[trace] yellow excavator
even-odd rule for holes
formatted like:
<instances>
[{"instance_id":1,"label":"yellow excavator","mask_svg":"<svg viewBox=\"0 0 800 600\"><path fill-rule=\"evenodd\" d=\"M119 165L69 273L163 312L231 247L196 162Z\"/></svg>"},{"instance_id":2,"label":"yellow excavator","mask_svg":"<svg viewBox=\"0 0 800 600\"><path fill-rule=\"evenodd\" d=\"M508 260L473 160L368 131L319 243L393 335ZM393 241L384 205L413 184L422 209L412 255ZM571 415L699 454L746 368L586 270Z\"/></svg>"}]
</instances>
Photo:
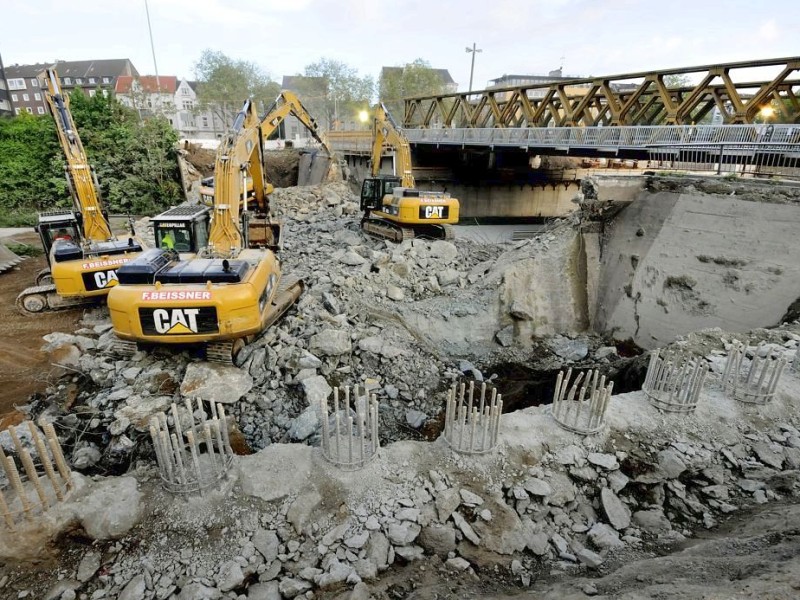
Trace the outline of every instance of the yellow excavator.
<instances>
[{"instance_id":1,"label":"yellow excavator","mask_svg":"<svg viewBox=\"0 0 800 600\"><path fill-rule=\"evenodd\" d=\"M69 110L69 98L63 94L57 72L49 68L46 72L47 82L46 99L49 110L55 120L57 133L66 161L65 173L73 204L72 210L59 210L40 213L36 228L48 260L48 267L38 274L35 286L26 289L17 296L16 305L23 314L32 315L50 310L65 309L97 301L108 294L109 290L117 284L117 269L139 255L143 249L142 243L133 237L118 239L113 235L99 198L97 178L88 159Z\"/></svg>"},{"instance_id":2,"label":"yellow excavator","mask_svg":"<svg viewBox=\"0 0 800 600\"><path fill-rule=\"evenodd\" d=\"M264 142L289 114L296 116L320 141L324 139L315 121L294 94L284 90L264 118L259 119L253 104L249 99L235 119L231 132L222 142L217 152L211 228L207 246L194 257L181 259L173 250L161 248L149 250L119 270L119 285L109 294L108 303L114 331L119 340L115 350L122 355L133 353L142 344L199 344L205 347L206 359L230 364L240 349L284 314L298 299L305 286L301 280L283 275L277 252L281 247L282 224L271 217L268 198L273 189L264 174ZM252 181L252 195L241 201L249 186Z\"/></svg>"},{"instance_id":3,"label":"yellow excavator","mask_svg":"<svg viewBox=\"0 0 800 600\"><path fill-rule=\"evenodd\" d=\"M451 239L453 235L452 225L459 221L459 201L445 192L416 190L409 144L383 103L376 106L373 124L373 144L371 160L372 177L366 178L362 185L360 205L364 213L361 223L362 229L368 234L397 242L416 237L439 239ZM379 175L384 144L394 148L396 169L401 175Z\"/></svg>"}]
</instances>

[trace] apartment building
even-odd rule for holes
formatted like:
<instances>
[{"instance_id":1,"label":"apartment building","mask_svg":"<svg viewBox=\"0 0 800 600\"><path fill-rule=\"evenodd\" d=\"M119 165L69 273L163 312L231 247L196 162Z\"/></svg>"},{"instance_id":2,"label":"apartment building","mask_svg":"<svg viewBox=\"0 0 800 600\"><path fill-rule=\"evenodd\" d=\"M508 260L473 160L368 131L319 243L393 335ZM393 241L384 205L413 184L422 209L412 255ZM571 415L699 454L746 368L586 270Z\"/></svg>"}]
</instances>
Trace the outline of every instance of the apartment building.
<instances>
[{"instance_id":1,"label":"apartment building","mask_svg":"<svg viewBox=\"0 0 800 600\"><path fill-rule=\"evenodd\" d=\"M25 111L32 114L46 114L46 101L43 94L46 89L45 75L48 68L55 68L60 78L62 88L67 94L78 88L90 96L99 93L107 94L113 91L119 76L138 76L138 73L129 59L104 59L102 60L72 61L59 61L29 65L12 65L5 68L5 72L10 98L15 114Z\"/></svg>"},{"instance_id":2,"label":"apartment building","mask_svg":"<svg viewBox=\"0 0 800 600\"><path fill-rule=\"evenodd\" d=\"M0 55L0 117L5 116L10 116L14 114L13 107L10 100L10 95L8 89L8 85L6 80L5 71L3 65L2 58Z\"/></svg>"}]
</instances>

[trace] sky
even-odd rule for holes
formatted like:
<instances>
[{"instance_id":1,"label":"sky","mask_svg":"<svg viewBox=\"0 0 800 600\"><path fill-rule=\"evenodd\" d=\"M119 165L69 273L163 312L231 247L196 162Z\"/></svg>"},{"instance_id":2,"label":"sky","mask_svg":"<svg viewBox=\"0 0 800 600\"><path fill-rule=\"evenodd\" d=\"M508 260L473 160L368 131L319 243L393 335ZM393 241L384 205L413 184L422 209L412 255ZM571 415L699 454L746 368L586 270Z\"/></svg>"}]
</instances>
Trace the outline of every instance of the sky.
<instances>
[{"instance_id":1,"label":"sky","mask_svg":"<svg viewBox=\"0 0 800 600\"><path fill-rule=\"evenodd\" d=\"M797 0L773 0L764 4L741 0L670 0L661 3L645 0L148 0L159 74L194 79L194 65L206 47L235 58L253 61L280 83L281 76L302 73L305 66L323 57L342 61L377 80L382 66L400 66L421 57L437 68L447 68L462 91L469 87L471 55L465 49L475 43L482 52L476 54L473 89L483 89L490 80L506 74L544 74L563 65L565 75L594 76L764 58L799 56L800 4ZM129 58L141 75L155 73L144 0L0 0L2 23L0 54L5 65L98 58Z\"/></svg>"}]
</instances>

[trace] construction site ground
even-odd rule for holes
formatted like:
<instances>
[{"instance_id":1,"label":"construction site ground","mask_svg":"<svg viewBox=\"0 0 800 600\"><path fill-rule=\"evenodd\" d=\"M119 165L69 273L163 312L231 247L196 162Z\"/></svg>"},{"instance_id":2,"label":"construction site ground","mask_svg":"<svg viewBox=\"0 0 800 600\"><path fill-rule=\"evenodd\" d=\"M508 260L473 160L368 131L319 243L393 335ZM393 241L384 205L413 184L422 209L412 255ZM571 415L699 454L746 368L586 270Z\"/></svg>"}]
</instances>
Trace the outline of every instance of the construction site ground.
<instances>
[{"instance_id":1,"label":"construction site ground","mask_svg":"<svg viewBox=\"0 0 800 600\"><path fill-rule=\"evenodd\" d=\"M3 325L3 333L0 337L0 416L14 411L14 406L24 402L33 393L42 391L62 374L63 370L52 366L47 354L42 351L42 336L55 331L70 332L75 330L83 311L73 310L45 314L32 318L22 317L15 307L15 299L23 289L34 284L37 273L48 265L44 256L27 258L14 268L3 274L0 289L0 321ZM32 231L24 233L13 230L13 236L1 238L5 242L29 244L38 248L40 242L37 234Z\"/></svg>"},{"instance_id":2,"label":"construction site ground","mask_svg":"<svg viewBox=\"0 0 800 600\"><path fill-rule=\"evenodd\" d=\"M152 350L123 359L110 352L109 318L105 308L60 314L32 325L13 312L13 299L45 261L37 257L4 275L6 338L16 353L4 358L3 369L29 368L27 383L43 386L25 409L34 423L54 426L77 486L71 495L28 523L17 518L15 535L0 528L0 598L104 598L274 600L512 599L795 599L800 596L800 324L782 316L796 300L800 247L790 230L799 204L784 191L713 181L719 190L707 191L704 182L684 180L676 190L663 191L664 181L647 179L632 205L613 204L587 188L579 213L524 233L521 227L462 227L453 241L417 239L396 245L367 237L359 229L358 197L343 183L275 190L271 202L285 223L284 274L302 277L308 287L294 308L237 357L235 366L212 365L187 352ZM167 492L148 429L154 415L173 409L177 422L199 418L212 402L223 402L231 431L248 452L238 452L203 494ZM335 385L374 393L379 400L380 444L371 460L356 472L331 466L321 449L326 421L317 412ZM442 431L446 398L451 383L487 382L504 396L496 447L484 454L457 453ZM558 371L597 369L614 384L603 427L596 435L580 436L555 423L551 401ZM696 409L691 415L661 413L641 388L651 348L692 357L709 371ZM745 403L726 387L726 363L738 346L741 339L749 356L767 356L785 368L771 400L763 405ZM700 234L678 245L668 243L696 224L701 209L714 214ZM743 244L739 213L761 239ZM65 331L50 338L50 360L38 354L43 333ZM613 330L588 317L603 313ZM61 380L49 368L64 360Z\"/></svg>"}]
</instances>

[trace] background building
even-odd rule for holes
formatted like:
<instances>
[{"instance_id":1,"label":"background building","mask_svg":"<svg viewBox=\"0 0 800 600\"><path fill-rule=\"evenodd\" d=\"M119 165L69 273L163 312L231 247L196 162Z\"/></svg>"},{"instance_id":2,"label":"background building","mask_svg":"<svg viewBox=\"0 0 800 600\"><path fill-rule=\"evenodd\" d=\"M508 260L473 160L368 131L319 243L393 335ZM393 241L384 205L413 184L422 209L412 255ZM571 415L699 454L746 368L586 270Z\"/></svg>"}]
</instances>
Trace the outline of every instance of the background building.
<instances>
[{"instance_id":1,"label":"background building","mask_svg":"<svg viewBox=\"0 0 800 600\"><path fill-rule=\"evenodd\" d=\"M8 86L2 61L2 57L0 55L0 116L9 116L14 114L13 107L10 100L10 96L8 90Z\"/></svg>"},{"instance_id":2,"label":"background building","mask_svg":"<svg viewBox=\"0 0 800 600\"><path fill-rule=\"evenodd\" d=\"M578 76L564 76L561 68L551 71L546 75L533 75L505 74L498 78L490 80L487 89L498 89L503 88L555 83L577 79L581 78ZM567 86L565 89L568 95L574 96L586 94L591 85L589 84L577 84L579 85ZM533 99L539 99L544 97L547 92L547 88L530 90L527 96ZM510 91L505 93L499 93L495 95L496 101L502 101L507 99L511 95Z\"/></svg>"},{"instance_id":3,"label":"background building","mask_svg":"<svg viewBox=\"0 0 800 600\"><path fill-rule=\"evenodd\" d=\"M44 97L46 68L55 68L61 80L62 89L68 93L76 89L82 89L89 97L99 93L107 94L114 90L117 78L121 76L138 76L138 73L129 59L107 59L103 60L73 61L59 61L29 65L13 65L6 67L5 72L8 89L15 114L26 111L32 114L46 114L46 101Z\"/></svg>"},{"instance_id":4,"label":"background building","mask_svg":"<svg viewBox=\"0 0 800 600\"><path fill-rule=\"evenodd\" d=\"M225 130L225 126L213 110L199 110L196 90L197 82L179 79L175 76L159 76L157 81L155 76L146 75L137 77L122 76L117 79L114 91L120 102L127 106L136 110L142 118L157 115L165 117L183 140L206 140L219 138Z\"/></svg>"}]
</instances>

